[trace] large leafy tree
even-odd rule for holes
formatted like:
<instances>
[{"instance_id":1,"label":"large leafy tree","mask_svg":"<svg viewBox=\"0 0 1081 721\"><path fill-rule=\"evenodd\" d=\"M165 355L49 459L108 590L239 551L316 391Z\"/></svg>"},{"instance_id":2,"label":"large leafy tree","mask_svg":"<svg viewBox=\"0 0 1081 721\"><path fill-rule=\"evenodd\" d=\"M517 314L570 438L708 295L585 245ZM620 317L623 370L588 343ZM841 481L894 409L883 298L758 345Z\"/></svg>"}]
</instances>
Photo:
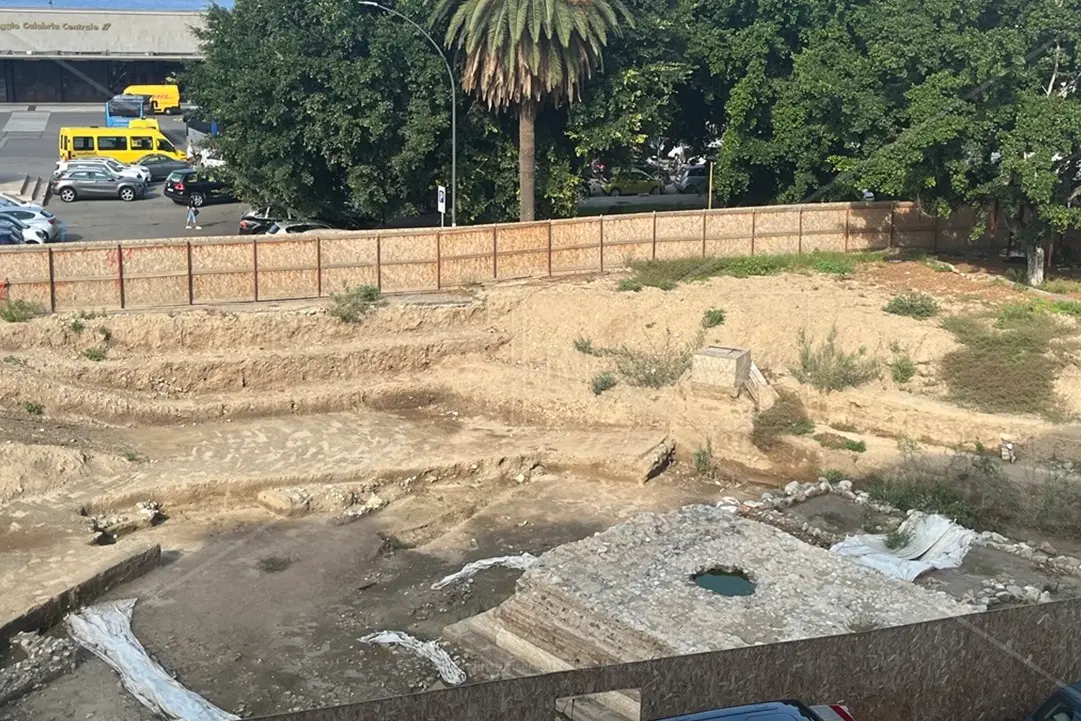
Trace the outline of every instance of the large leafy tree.
<instances>
[{"instance_id":1,"label":"large leafy tree","mask_svg":"<svg viewBox=\"0 0 1081 721\"><path fill-rule=\"evenodd\" d=\"M242 198L253 202L280 203L302 213L323 213L351 205L376 218L416 212L434 205L434 186L449 179L450 106L448 85L441 59L407 23L348 2L311 2L307 0L237 0L233 10L211 5L205 28L199 32L206 59L190 67L185 80L192 100L225 129L218 143ZM421 0L408 0L400 4L404 11L423 12Z\"/></svg>"},{"instance_id":2,"label":"large leafy tree","mask_svg":"<svg viewBox=\"0 0 1081 721\"><path fill-rule=\"evenodd\" d=\"M440 0L434 17L447 19L446 41L463 54L462 84L466 91L473 92L493 110L517 109L519 121L519 179L520 221L531 221L535 216L536 126L538 111L545 101L556 106L579 99L583 82L602 64L602 53L610 35L619 34L623 25L633 24L632 18L621 0Z\"/></svg>"}]
</instances>

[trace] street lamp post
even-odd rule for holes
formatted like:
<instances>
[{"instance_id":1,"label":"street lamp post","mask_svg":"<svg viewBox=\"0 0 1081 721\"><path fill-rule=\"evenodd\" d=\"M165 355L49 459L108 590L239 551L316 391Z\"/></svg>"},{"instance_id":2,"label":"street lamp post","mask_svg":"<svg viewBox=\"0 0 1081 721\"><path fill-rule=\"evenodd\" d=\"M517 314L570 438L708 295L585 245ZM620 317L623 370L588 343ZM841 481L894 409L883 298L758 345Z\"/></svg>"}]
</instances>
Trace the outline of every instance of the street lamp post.
<instances>
[{"instance_id":1,"label":"street lamp post","mask_svg":"<svg viewBox=\"0 0 1081 721\"><path fill-rule=\"evenodd\" d=\"M456 203L457 153L456 90L455 80L451 66L447 57L440 46L422 26L407 16L396 10L384 6L370 0L357 0L358 4L377 8L400 18L406 21L416 28L433 46L444 61L450 83L452 111L452 168L451 191L451 225L456 227Z\"/></svg>"}]
</instances>

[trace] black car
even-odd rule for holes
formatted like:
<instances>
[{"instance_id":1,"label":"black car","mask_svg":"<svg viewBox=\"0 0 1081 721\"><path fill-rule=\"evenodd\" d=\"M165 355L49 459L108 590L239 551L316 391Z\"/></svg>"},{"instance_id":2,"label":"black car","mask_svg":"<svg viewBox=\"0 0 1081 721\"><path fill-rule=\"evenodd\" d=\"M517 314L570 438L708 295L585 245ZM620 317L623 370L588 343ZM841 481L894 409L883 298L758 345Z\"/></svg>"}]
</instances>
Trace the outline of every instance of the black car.
<instances>
[{"instance_id":1,"label":"black car","mask_svg":"<svg viewBox=\"0 0 1081 721\"><path fill-rule=\"evenodd\" d=\"M151 175L151 181L155 182L166 179L172 172L190 169L186 161L176 159L164 154L149 154L137 160L134 165L142 166L148 169Z\"/></svg>"},{"instance_id":2,"label":"black car","mask_svg":"<svg viewBox=\"0 0 1081 721\"><path fill-rule=\"evenodd\" d=\"M172 172L166 179L164 190L164 195L170 198L177 204L186 205L190 197L195 206L199 207L209 203L218 202L232 202L236 199L227 183L218 176L211 170L190 168Z\"/></svg>"}]
</instances>

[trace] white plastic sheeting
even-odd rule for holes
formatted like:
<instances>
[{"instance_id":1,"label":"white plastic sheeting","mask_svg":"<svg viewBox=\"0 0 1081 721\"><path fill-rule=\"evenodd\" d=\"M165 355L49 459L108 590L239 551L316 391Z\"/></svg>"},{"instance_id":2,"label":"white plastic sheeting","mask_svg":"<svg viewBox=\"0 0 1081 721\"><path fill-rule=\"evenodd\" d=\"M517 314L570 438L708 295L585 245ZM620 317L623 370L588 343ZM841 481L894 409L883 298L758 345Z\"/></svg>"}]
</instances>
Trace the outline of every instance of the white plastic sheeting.
<instances>
[{"instance_id":1,"label":"white plastic sheeting","mask_svg":"<svg viewBox=\"0 0 1081 721\"><path fill-rule=\"evenodd\" d=\"M112 667L121 677L123 687L152 712L171 720L186 721L234 721L241 717L223 711L180 684L152 659L133 634L131 626L132 612L137 599L127 599L100 604L69 614L65 620L72 638Z\"/></svg>"},{"instance_id":2,"label":"white plastic sheeting","mask_svg":"<svg viewBox=\"0 0 1081 721\"><path fill-rule=\"evenodd\" d=\"M446 651L433 641L423 642L408 634L397 631L382 631L370 634L360 639L361 642L388 645L394 644L402 646L422 657L429 659L436 667L440 676L445 683L452 685L458 685L466 681L466 674L453 660Z\"/></svg>"},{"instance_id":3,"label":"white plastic sheeting","mask_svg":"<svg viewBox=\"0 0 1081 721\"><path fill-rule=\"evenodd\" d=\"M489 568L499 566L524 570L533 565L538 559L530 553L523 553L519 555L494 557L471 562L455 573L447 576L431 585L431 589L436 590L473 576L478 572Z\"/></svg>"},{"instance_id":4,"label":"white plastic sheeting","mask_svg":"<svg viewBox=\"0 0 1081 721\"><path fill-rule=\"evenodd\" d=\"M903 547L891 549L886 546L886 535L859 535L849 537L833 546L830 551L854 558L859 563L901 580L912 581L929 570L959 567L975 539L976 532L961 526L941 515L914 512L898 527L898 532L908 537L908 541Z\"/></svg>"}]
</instances>

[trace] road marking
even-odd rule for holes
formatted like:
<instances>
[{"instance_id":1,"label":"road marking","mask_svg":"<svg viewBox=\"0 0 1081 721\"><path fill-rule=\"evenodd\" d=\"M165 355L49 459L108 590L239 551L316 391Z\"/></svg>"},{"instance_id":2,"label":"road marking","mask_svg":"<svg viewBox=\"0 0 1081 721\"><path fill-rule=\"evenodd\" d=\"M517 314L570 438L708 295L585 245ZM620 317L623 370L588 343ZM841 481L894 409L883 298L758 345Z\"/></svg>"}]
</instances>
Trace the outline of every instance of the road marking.
<instances>
[{"instance_id":1,"label":"road marking","mask_svg":"<svg viewBox=\"0 0 1081 721\"><path fill-rule=\"evenodd\" d=\"M39 133L45 130L49 121L50 113L46 112L28 112L19 111L11 113L8 121L0 132L6 133L17 132L22 132Z\"/></svg>"}]
</instances>

